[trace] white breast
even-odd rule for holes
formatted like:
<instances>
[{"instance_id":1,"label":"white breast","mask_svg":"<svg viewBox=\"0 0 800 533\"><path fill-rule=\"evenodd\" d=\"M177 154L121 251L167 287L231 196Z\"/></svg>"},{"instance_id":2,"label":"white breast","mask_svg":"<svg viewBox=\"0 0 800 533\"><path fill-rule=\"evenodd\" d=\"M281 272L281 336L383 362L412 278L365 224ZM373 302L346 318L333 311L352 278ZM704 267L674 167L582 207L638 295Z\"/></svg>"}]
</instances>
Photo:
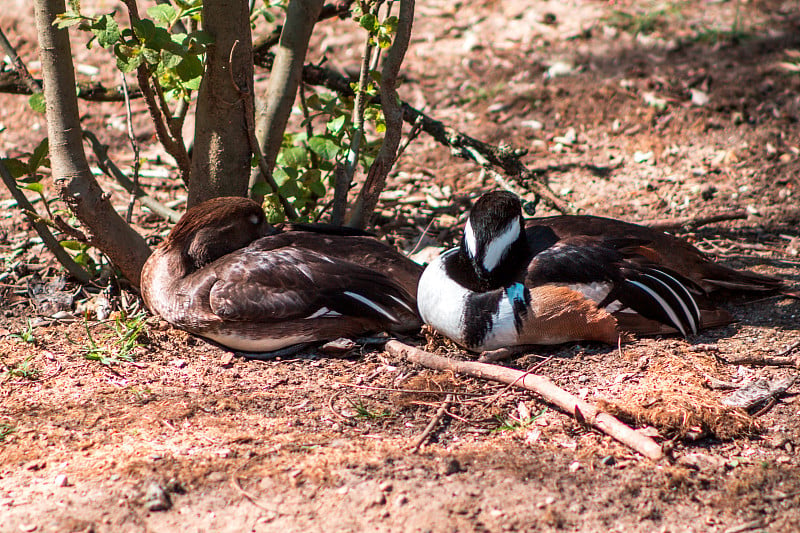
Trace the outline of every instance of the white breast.
<instances>
[{"instance_id":1,"label":"white breast","mask_svg":"<svg viewBox=\"0 0 800 533\"><path fill-rule=\"evenodd\" d=\"M464 338L463 326L464 306L469 294L468 290L447 276L443 262L443 258L457 250L451 250L434 260L424 271L419 281L417 298L418 308L422 320L443 334L457 342L463 344Z\"/></svg>"}]
</instances>

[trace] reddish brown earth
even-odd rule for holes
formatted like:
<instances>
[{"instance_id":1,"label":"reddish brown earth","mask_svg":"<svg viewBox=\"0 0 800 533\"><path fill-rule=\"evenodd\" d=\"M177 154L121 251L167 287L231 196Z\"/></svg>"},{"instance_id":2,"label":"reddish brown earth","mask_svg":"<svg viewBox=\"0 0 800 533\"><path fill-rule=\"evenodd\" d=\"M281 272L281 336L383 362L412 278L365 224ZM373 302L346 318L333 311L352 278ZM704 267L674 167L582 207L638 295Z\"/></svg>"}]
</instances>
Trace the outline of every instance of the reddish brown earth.
<instances>
[{"instance_id":1,"label":"reddish brown earth","mask_svg":"<svg viewBox=\"0 0 800 533\"><path fill-rule=\"evenodd\" d=\"M119 353L114 323L69 305L62 321L46 318L58 309L30 296L38 277L50 282L61 273L3 191L0 248L5 259L1 282L0 397L0 531L703 531L800 531L800 409L793 385L772 407L752 416L720 407L729 391L710 389L711 378L734 382L796 375L796 366L736 365L730 359L776 355L799 343L800 302L776 295L726 303L738 322L688 339L645 338L619 348L588 344L541 348L505 363L541 373L572 393L614 408L628 423L646 427L670 452L656 464L547 405L535 395L482 380L426 370L371 347L333 358L315 350L281 360L251 361L236 358L151 317L132 351L133 361L107 364L86 357ZM572 210L640 221L701 216L733 209L747 209L747 219L709 225L682 235L730 266L779 275L798 285L800 130L800 77L779 67L800 44L800 11L793 1L643 3L621 2L454 2L420 1L400 95L417 107L476 138L527 149L526 165L545 171L550 186ZM403 249L453 244L471 200L497 184L474 164L456 159L423 133L405 152L384 196L382 224L375 229ZM28 111L24 96L0 95L0 157L32 150L45 134L43 118ZM101 134L124 169L131 161L121 104L83 105L86 126ZM322 23L313 62L326 50L333 67L352 68L362 37L348 21ZM0 16L0 25L28 62L37 60L29 3L18 1ZM150 169L171 170L159 161L142 103L134 102L134 124ZM443 400L440 389L462 392L419 453L410 450ZM101 50L86 51L73 35L79 64L100 67L96 80L119 83ZM167 203L185 195L167 179L144 178L147 189ZM169 226L136 208L135 224L155 243ZM123 287L110 298L115 309L134 315L142 308L135 293ZM70 301L98 303L98 288L66 285ZM168 493L173 507L165 511L150 510L153 486ZM128 197L104 182L122 208ZM97 2L99 12L117 8L118 3ZM421 395L391 389L433 390ZM417 244L429 223L431 237ZM421 335L405 342L426 345Z\"/></svg>"}]
</instances>

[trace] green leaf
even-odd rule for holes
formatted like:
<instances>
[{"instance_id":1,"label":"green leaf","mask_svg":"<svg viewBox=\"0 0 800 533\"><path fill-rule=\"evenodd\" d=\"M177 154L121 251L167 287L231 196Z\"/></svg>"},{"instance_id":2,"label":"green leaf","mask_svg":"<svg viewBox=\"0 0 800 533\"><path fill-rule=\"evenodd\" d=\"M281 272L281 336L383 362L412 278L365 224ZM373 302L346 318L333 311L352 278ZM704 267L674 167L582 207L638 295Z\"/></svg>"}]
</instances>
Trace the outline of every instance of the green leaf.
<instances>
[{"instance_id":1,"label":"green leaf","mask_svg":"<svg viewBox=\"0 0 800 533\"><path fill-rule=\"evenodd\" d=\"M329 121L326 125L328 131L334 135L338 135L342 130L345 124L346 120L346 115L339 115Z\"/></svg>"},{"instance_id":2,"label":"green leaf","mask_svg":"<svg viewBox=\"0 0 800 533\"><path fill-rule=\"evenodd\" d=\"M143 47L141 51L140 57L145 60L148 64L153 65L158 65L160 58L160 50L148 47Z\"/></svg>"},{"instance_id":3,"label":"green leaf","mask_svg":"<svg viewBox=\"0 0 800 533\"><path fill-rule=\"evenodd\" d=\"M398 24L398 16L391 16L384 20L382 25L387 33L392 34L396 32Z\"/></svg>"},{"instance_id":4,"label":"green leaf","mask_svg":"<svg viewBox=\"0 0 800 533\"><path fill-rule=\"evenodd\" d=\"M61 246L66 249L80 251L84 250L87 246L85 244L75 240L65 240L60 242Z\"/></svg>"},{"instance_id":5,"label":"green leaf","mask_svg":"<svg viewBox=\"0 0 800 533\"><path fill-rule=\"evenodd\" d=\"M67 28L81 23L85 19L77 13L69 12L65 12L67 13L60 14L56 16L56 20L53 24L59 29Z\"/></svg>"},{"instance_id":6,"label":"green leaf","mask_svg":"<svg viewBox=\"0 0 800 533\"><path fill-rule=\"evenodd\" d=\"M6 158L1 160L5 165L13 177L13 178L18 179L28 174L28 165L22 161L18 159L14 158Z\"/></svg>"},{"instance_id":7,"label":"green leaf","mask_svg":"<svg viewBox=\"0 0 800 533\"><path fill-rule=\"evenodd\" d=\"M203 65L198 57L189 55L183 58L175 68L175 72L182 81L189 82L195 79L199 81L203 74Z\"/></svg>"},{"instance_id":8,"label":"green leaf","mask_svg":"<svg viewBox=\"0 0 800 533\"><path fill-rule=\"evenodd\" d=\"M183 60L181 56L164 49L165 50L161 50L161 61L164 67L165 68L169 69L177 67Z\"/></svg>"},{"instance_id":9,"label":"green leaf","mask_svg":"<svg viewBox=\"0 0 800 533\"><path fill-rule=\"evenodd\" d=\"M115 52L117 67L122 73L128 73L136 69L141 63L144 55L138 51L122 45L115 46Z\"/></svg>"},{"instance_id":10,"label":"green leaf","mask_svg":"<svg viewBox=\"0 0 800 533\"><path fill-rule=\"evenodd\" d=\"M39 182L34 182L26 185L21 188L26 189L32 191L33 191L41 195L43 192L43 185Z\"/></svg>"},{"instance_id":11,"label":"green leaf","mask_svg":"<svg viewBox=\"0 0 800 533\"><path fill-rule=\"evenodd\" d=\"M266 182L260 182L255 183L252 188L252 195L265 196L271 194L272 190Z\"/></svg>"},{"instance_id":12,"label":"green leaf","mask_svg":"<svg viewBox=\"0 0 800 533\"><path fill-rule=\"evenodd\" d=\"M146 42L147 41L152 40L155 35L156 31L156 26L151 20L147 19L141 19L141 20L133 24L133 29L136 36L141 40Z\"/></svg>"},{"instance_id":13,"label":"green leaf","mask_svg":"<svg viewBox=\"0 0 800 533\"><path fill-rule=\"evenodd\" d=\"M340 148L336 141L326 136L314 136L308 140L309 148L321 157L328 160L332 160L338 155Z\"/></svg>"},{"instance_id":14,"label":"green leaf","mask_svg":"<svg viewBox=\"0 0 800 533\"><path fill-rule=\"evenodd\" d=\"M176 16L176 12L173 6L169 4L158 4L147 9L147 14L153 19L167 26L171 25Z\"/></svg>"},{"instance_id":15,"label":"green leaf","mask_svg":"<svg viewBox=\"0 0 800 533\"><path fill-rule=\"evenodd\" d=\"M115 44L120 38L120 32L118 24L111 15L103 15L94 22L91 26L91 31L97 38L99 44L105 48L109 48Z\"/></svg>"},{"instance_id":16,"label":"green leaf","mask_svg":"<svg viewBox=\"0 0 800 533\"><path fill-rule=\"evenodd\" d=\"M199 44L206 45L213 44L214 40L213 36L209 33L205 31L199 30L200 31L195 31L188 34L187 39L188 39Z\"/></svg>"},{"instance_id":17,"label":"green leaf","mask_svg":"<svg viewBox=\"0 0 800 533\"><path fill-rule=\"evenodd\" d=\"M378 46L383 49L389 48L392 42L390 36L381 31L377 36Z\"/></svg>"},{"instance_id":18,"label":"green leaf","mask_svg":"<svg viewBox=\"0 0 800 533\"><path fill-rule=\"evenodd\" d=\"M281 152L281 163L286 166L294 169L308 166L308 154L306 148L299 146L291 146L293 147L284 148ZM295 174L294 178L296 178Z\"/></svg>"},{"instance_id":19,"label":"green leaf","mask_svg":"<svg viewBox=\"0 0 800 533\"><path fill-rule=\"evenodd\" d=\"M46 111L46 105L44 93L34 93L29 97L28 102L30 108L35 112L44 114Z\"/></svg>"},{"instance_id":20,"label":"green leaf","mask_svg":"<svg viewBox=\"0 0 800 533\"><path fill-rule=\"evenodd\" d=\"M35 149L29 161L29 172L32 173L36 172L42 165L48 165L47 157L49 150L49 144L48 139L46 136Z\"/></svg>"},{"instance_id":21,"label":"green leaf","mask_svg":"<svg viewBox=\"0 0 800 533\"><path fill-rule=\"evenodd\" d=\"M365 29L372 33L376 31L378 25L378 21L375 15L368 13L361 16L359 20L359 25Z\"/></svg>"}]
</instances>

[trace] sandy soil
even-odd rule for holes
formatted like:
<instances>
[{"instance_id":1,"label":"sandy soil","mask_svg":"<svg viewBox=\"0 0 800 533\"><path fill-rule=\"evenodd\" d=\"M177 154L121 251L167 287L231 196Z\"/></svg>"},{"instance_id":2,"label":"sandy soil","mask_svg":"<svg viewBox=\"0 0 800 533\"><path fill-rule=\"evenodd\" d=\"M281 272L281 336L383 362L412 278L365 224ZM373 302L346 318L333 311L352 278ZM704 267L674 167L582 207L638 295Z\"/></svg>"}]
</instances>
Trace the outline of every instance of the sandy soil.
<instances>
[{"instance_id":1,"label":"sandy soil","mask_svg":"<svg viewBox=\"0 0 800 533\"><path fill-rule=\"evenodd\" d=\"M374 344L334 358L316 349L275 361L237 359L150 316L133 344L124 345L125 327L112 320L98 321L95 309L104 303L97 287L40 286L61 274L3 191L0 247L6 262L0 278L0 531L671 531L800 531L800 409L793 386L772 405L746 413L721 406L730 391L711 388L714 379L740 384L761 377L771 381L795 375L800 302L776 295L754 299L732 298L725 305L739 321L688 339L642 339L618 349L589 343L538 349L504 363L543 374L574 394L599 402L664 443L670 457L656 464L548 406L535 395L478 379L427 370L390 356ZM573 211L647 221L744 209L748 217L680 234L728 265L779 275L797 284L800 210L797 205L800 144L800 77L779 68L790 49L800 48L800 12L793 1L643 3L621 2L451 2L426 0L420 1L401 94L408 102L476 138L527 149L526 165L543 171L550 186ZM496 186L493 178L422 135L406 150L383 198L377 232L404 250L453 244L472 198ZM46 131L42 117L27 111L24 97L0 95L0 157L32 150ZM87 126L101 133L122 166L131 163L122 105L82 106ZM312 60L326 52L333 67L351 69L361 37L347 21L322 23ZM0 25L28 61L35 61L35 35L25 1L0 16ZM461 393L428 442L415 454L412 446L444 399L442 390ZM141 308L136 294L123 287L109 295L113 312L135 316ZM135 125L146 155L158 156L141 102L134 104ZM155 243L169 227L137 209L136 224ZM169 179L149 177L144 185L166 201L182 197ZM473 357L421 335L403 340L463 358ZM102 53L74 43L79 64L102 66ZM730 363L785 353L788 367ZM119 80L106 66L95 75L107 84ZM123 207L128 198L115 190L114 199Z\"/></svg>"}]
</instances>

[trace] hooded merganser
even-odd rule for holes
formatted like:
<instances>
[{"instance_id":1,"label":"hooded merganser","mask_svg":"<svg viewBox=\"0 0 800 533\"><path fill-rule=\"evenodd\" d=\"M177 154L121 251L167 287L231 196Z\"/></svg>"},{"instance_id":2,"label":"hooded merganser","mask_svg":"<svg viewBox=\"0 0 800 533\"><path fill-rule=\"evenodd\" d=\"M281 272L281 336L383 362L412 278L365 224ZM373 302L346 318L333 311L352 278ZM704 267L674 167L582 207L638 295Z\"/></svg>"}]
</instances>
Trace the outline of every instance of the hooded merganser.
<instances>
[{"instance_id":1,"label":"hooded merganser","mask_svg":"<svg viewBox=\"0 0 800 533\"><path fill-rule=\"evenodd\" d=\"M171 324L235 350L250 352L268 352L303 343L326 340L382 330L400 331L417 329L420 324L414 300L421 267L392 248L363 232L327 226L298 225L276 228L266 222L264 212L258 204L245 198L226 197L209 200L188 210L146 262L142 272L141 293L148 308Z\"/></svg>"},{"instance_id":2,"label":"hooded merganser","mask_svg":"<svg viewBox=\"0 0 800 533\"><path fill-rule=\"evenodd\" d=\"M733 320L731 314L712 305L706 293L718 289L771 290L783 288L783 282L777 278L733 270L713 262L693 246L663 232L617 220L588 216L561 216L524 221L519 197L502 190L485 194L477 200L469 216L460 245L444 253L425 269L418 287L418 307L423 321L470 350L481 351L530 344L556 344L584 339L612 343L631 334L647 335L678 332L685 336L704 328L727 324Z\"/></svg>"}]
</instances>

